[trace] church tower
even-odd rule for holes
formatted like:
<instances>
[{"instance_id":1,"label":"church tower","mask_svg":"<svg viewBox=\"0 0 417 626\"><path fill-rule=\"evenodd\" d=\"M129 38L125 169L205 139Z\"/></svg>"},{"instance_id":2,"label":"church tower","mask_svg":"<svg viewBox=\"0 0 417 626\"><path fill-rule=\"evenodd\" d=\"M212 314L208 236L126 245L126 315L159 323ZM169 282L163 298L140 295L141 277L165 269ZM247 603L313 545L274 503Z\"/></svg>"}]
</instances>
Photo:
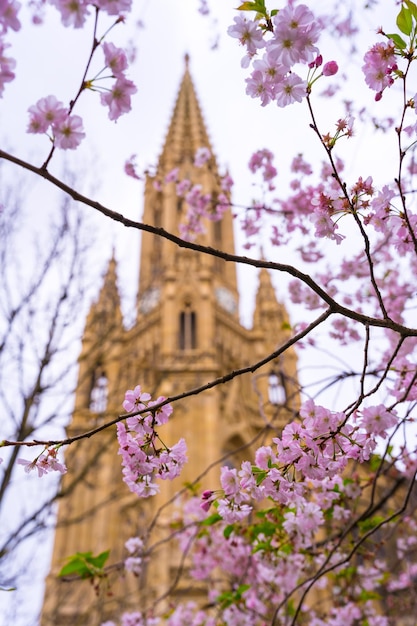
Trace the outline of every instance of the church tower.
<instances>
[{"instance_id":1,"label":"church tower","mask_svg":"<svg viewBox=\"0 0 417 626\"><path fill-rule=\"evenodd\" d=\"M172 417L162 430L164 443L171 445L183 436L187 443L189 461L178 479L162 482L159 495L143 500L130 493L122 481L120 459L114 426L69 447L65 459L69 470L62 483L51 570L47 580L41 626L97 626L120 615L122 610L163 609L176 595L197 597L200 591L180 582L174 584L181 556L174 540L167 541L178 505L174 495L185 485L200 477L197 490L219 487L219 467L226 463L236 465L250 456L250 445L257 436L256 446L269 439L287 423L299 404L295 355L291 350L273 363L175 403ZM215 257L180 247L165 239L144 231L142 236L136 322L130 329L124 329L117 284L116 258L111 258L98 299L92 306L86 322L80 358L74 413L67 434L80 434L108 422L120 414L125 391L139 385L153 397L177 395L263 359L289 337L289 323L284 306L278 303L268 270L260 270L252 329L245 328L239 321L239 298L235 265ZM146 177L143 222L178 235L187 209L186 202L177 196L175 182L156 183L177 167L179 180L186 178L202 186L204 193L221 193L217 163L213 155L203 167L194 167L196 149L207 148L213 153L186 59L185 71L155 176ZM110 595L101 584L97 596L85 581L58 580L57 575L69 555L90 551L95 555L110 548L113 581ZM126 557L125 540L140 535L152 548L145 574L139 578L123 578L120 565ZM234 254L233 218L229 210L220 221L208 221L197 242ZM152 520L152 534L146 534Z\"/></svg>"}]
</instances>

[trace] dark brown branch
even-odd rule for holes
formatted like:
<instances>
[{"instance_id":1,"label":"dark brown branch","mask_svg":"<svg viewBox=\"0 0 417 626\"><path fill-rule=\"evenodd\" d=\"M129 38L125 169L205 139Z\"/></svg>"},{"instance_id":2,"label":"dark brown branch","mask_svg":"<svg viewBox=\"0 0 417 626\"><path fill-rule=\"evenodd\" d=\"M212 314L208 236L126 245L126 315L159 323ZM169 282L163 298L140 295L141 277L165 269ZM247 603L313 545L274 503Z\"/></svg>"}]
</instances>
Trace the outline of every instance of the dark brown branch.
<instances>
[{"instance_id":1,"label":"dark brown branch","mask_svg":"<svg viewBox=\"0 0 417 626\"><path fill-rule=\"evenodd\" d=\"M20 159L0 149L0 157L43 178L70 196L74 200L92 208L109 218L127 227L149 232L172 242L181 248L185 248L220 258L228 262L243 264L259 268L264 268L286 273L300 280L316 293L330 308L331 313L337 313L366 326L374 326L389 329L406 337L417 336L417 329L407 327L392 320L383 318L375 318L347 308L336 301L317 283L309 276L291 265L250 258L221 251L211 247L184 240L160 227L156 227L129 219L124 216L81 194L45 170Z\"/></svg>"},{"instance_id":2,"label":"dark brown branch","mask_svg":"<svg viewBox=\"0 0 417 626\"><path fill-rule=\"evenodd\" d=\"M160 407L206 391L218 385L226 383L238 376L248 373L253 373L261 367L279 356L307 335L315 328L324 322L333 313L329 308L304 329L292 337L274 352L256 363L233 371L225 375L210 381L200 386L168 398L157 404L153 405L152 410L156 411ZM54 440L44 441L38 440L26 442L24 441L0 441L0 447L11 446L27 446L27 447L39 445L47 446L68 445L78 440L90 437L116 424L127 417L131 417L142 413L149 412L148 407L143 410L120 415L115 419L89 431L76 436L61 440Z\"/></svg>"}]
</instances>

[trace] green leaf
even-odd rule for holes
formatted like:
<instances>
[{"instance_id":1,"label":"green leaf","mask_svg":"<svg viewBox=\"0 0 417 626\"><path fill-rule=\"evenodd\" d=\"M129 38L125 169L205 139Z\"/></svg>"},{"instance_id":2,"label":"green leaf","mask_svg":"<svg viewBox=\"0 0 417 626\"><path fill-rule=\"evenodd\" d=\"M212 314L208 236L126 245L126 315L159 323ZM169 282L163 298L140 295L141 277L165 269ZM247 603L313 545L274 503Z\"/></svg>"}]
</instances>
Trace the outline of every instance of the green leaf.
<instances>
[{"instance_id":1,"label":"green leaf","mask_svg":"<svg viewBox=\"0 0 417 626\"><path fill-rule=\"evenodd\" d=\"M362 532L367 532L374 529L375 528L382 522L386 519L382 516L377 515L359 522L358 526Z\"/></svg>"},{"instance_id":2,"label":"green leaf","mask_svg":"<svg viewBox=\"0 0 417 626\"><path fill-rule=\"evenodd\" d=\"M255 545L257 546L253 548L252 553L255 554L258 552L271 552L271 547L270 542L259 542Z\"/></svg>"},{"instance_id":3,"label":"green leaf","mask_svg":"<svg viewBox=\"0 0 417 626\"><path fill-rule=\"evenodd\" d=\"M109 556L110 551L108 550L94 557L91 552L77 553L67 558L67 563L61 570L58 575L59 577L63 577L71 575L77 575L83 578L91 578L100 574L102 574L103 567Z\"/></svg>"},{"instance_id":4,"label":"green leaf","mask_svg":"<svg viewBox=\"0 0 417 626\"><path fill-rule=\"evenodd\" d=\"M277 528L277 524L266 520L262 522L255 525L251 528L252 534L255 536L262 534L266 536L273 536L275 533Z\"/></svg>"},{"instance_id":5,"label":"green leaf","mask_svg":"<svg viewBox=\"0 0 417 626\"><path fill-rule=\"evenodd\" d=\"M410 35L412 30L413 24L412 14L410 10L403 5L396 19L396 23L400 31L408 36Z\"/></svg>"},{"instance_id":6,"label":"green leaf","mask_svg":"<svg viewBox=\"0 0 417 626\"><path fill-rule=\"evenodd\" d=\"M387 38L392 39L394 43L396 48L399 50L404 50L407 46L406 42L401 38L401 36L395 33L391 33L393 34L386 34Z\"/></svg>"},{"instance_id":7,"label":"green leaf","mask_svg":"<svg viewBox=\"0 0 417 626\"><path fill-rule=\"evenodd\" d=\"M413 17L417 20L417 5L413 2L410 0L404 0L405 3L411 12Z\"/></svg>"},{"instance_id":8,"label":"green leaf","mask_svg":"<svg viewBox=\"0 0 417 626\"><path fill-rule=\"evenodd\" d=\"M223 519L221 515L217 513L214 513L202 521L202 525L209 526L214 524Z\"/></svg>"},{"instance_id":9,"label":"green leaf","mask_svg":"<svg viewBox=\"0 0 417 626\"><path fill-rule=\"evenodd\" d=\"M257 0L252 2L250 1L246 1L241 4L237 9L237 10L248 11L255 11L263 16L267 16L267 11L265 5L264 0Z\"/></svg>"},{"instance_id":10,"label":"green leaf","mask_svg":"<svg viewBox=\"0 0 417 626\"><path fill-rule=\"evenodd\" d=\"M101 553L96 557L93 557L90 561L90 563L94 566L98 568L103 568L109 556L110 552L110 550L108 550Z\"/></svg>"},{"instance_id":11,"label":"green leaf","mask_svg":"<svg viewBox=\"0 0 417 626\"><path fill-rule=\"evenodd\" d=\"M216 602L217 602L221 604L223 608L226 608L230 606L234 601L234 595L232 592L228 591L224 592L218 596L217 595Z\"/></svg>"},{"instance_id":12,"label":"green leaf","mask_svg":"<svg viewBox=\"0 0 417 626\"><path fill-rule=\"evenodd\" d=\"M336 579L345 579L349 580L350 579L355 575L357 571L357 567L355 566L350 565L345 568L337 572L336 577Z\"/></svg>"},{"instance_id":13,"label":"green leaf","mask_svg":"<svg viewBox=\"0 0 417 626\"><path fill-rule=\"evenodd\" d=\"M285 553L283 554L289 555L293 553L293 547L291 546L292 545L288 543L283 545L280 548L280 552Z\"/></svg>"},{"instance_id":14,"label":"green leaf","mask_svg":"<svg viewBox=\"0 0 417 626\"><path fill-rule=\"evenodd\" d=\"M236 590L230 591L226 591L217 596L216 601L222 604L222 607L225 608L241 600L243 593L249 589L250 589L251 585L247 584L241 584Z\"/></svg>"},{"instance_id":15,"label":"green leaf","mask_svg":"<svg viewBox=\"0 0 417 626\"><path fill-rule=\"evenodd\" d=\"M240 600L243 594L243 593L249 589L250 589L251 585L247 584L241 584L235 591L235 595L236 599Z\"/></svg>"},{"instance_id":16,"label":"green leaf","mask_svg":"<svg viewBox=\"0 0 417 626\"><path fill-rule=\"evenodd\" d=\"M359 599L359 600L365 602L371 600L380 600L381 598L380 594L374 591L368 591L364 589L360 592Z\"/></svg>"},{"instance_id":17,"label":"green leaf","mask_svg":"<svg viewBox=\"0 0 417 626\"><path fill-rule=\"evenodd\" d=\"M369 464L370 470L373 472L377 471L381 464L381 458L378 454L374 454L370 457Z\"/></svg>"},{"instance_id":18,"label":"green leaf","mask_svg":"<svg viewBox=\"0 0 417 626\"><path fill-rule=\"evenodd\" d=\"M234 526L235 525L231 524L224 529L223 534L226 539L228 539L233 532L234 530Z\"/></svg>"},{"instance_id":19,"label":"green leaf","mask_svg":"<svg viewBox=\"0 0 417 626\"><path fill-rule=\"evenodd\" d=\"M268 470L263 470L255 466L252 466L252 471L256 478L256 483L258 487L264 480L268 474Z\"/></svg>"},{"instance_id":20,"label":"green leaf","mask_svg":"<svg viewBox=\"0 0 417 626\"><path fill-rule=\"evenodd\" d=\"M289 617L294 617L296 613L295 608L294 601L292 600L288 600L290 601L286 603L286 612Z\"/></svg>"},{"instance_id":21,"label":"green leaf","mask_svg":"<svg viewBox=\"0 0 417 626\"><path fill-rule=\"evenodd\" d=\"M9 592L14 591L18 588L13 587L9 588L1 587L0 585L0 591Z\"/></svg>"},{"instance_id":22,"label":"green leaf","mask_svg":"<svg viewBox=\"0 0 417 626\"><path fill-rule=\"evenodd\" d=\"M274 8L271 12L271 17L272 17L278 14L279 10L275 9Z\"/></svg>"}]
</instances>

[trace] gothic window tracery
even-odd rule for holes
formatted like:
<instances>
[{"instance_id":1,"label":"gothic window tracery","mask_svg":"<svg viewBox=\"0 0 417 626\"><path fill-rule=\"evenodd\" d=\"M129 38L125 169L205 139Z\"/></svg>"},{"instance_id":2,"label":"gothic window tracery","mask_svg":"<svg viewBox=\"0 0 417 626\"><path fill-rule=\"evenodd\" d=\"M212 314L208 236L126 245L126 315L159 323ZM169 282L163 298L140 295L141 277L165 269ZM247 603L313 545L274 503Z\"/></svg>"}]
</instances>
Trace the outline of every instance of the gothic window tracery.
<instances>
[{"instance_id":1,"label":"gothic window tracery","mask_svg":"<svg viewBox=\"0 0 417 626\"><path fill-rule=\"evenodd\" d=\"M268 397L271 404L276 405L284 405L286 402L286 391L284 379L283 375L280 371L276 371L272 370L269 375L268 380Z\"/></svg>"},{"instance_id":2,"label":"gothic window tracery","mask_svg":"<svg viewBox=\"0 0 417 626\"><path fill-rule=\"evenodd\" d=\"M180 312L179 321L179 350L189 350L197 348L197 332L196 323L197 325L196 313L191 309L191 305L189 304Z\"/></svg>"},{"instance_id":3,"label":"gothic window tracery","mask_svg":"<svg viewBox=\"0 0 417 626\"><path fill-rule=\"evenodd\" d=\"M99 372L94 375L92 388L90 394L90 400L89 407L90 411L97 413L102 413L106 410L107 406L108 396L108 380L106 374L104 370L99 370Z\"/></svg>"}]
</instances>

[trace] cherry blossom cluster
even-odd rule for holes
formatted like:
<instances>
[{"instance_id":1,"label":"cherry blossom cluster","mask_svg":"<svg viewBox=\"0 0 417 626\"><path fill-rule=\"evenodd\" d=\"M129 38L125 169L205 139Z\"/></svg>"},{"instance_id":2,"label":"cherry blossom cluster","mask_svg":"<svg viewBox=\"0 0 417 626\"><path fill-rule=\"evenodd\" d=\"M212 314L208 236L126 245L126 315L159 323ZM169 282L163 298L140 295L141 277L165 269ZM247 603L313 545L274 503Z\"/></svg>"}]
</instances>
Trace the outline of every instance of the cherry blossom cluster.
<instances>
[{"instance_id":1,"label":"cherry blossom cluster","mask_svg":"<svg viewBox=\"0 0 417 626\"><path fill-rule=\"evenodd\" d=\"M367 467L362 479L358 473L349 478L342 476L349 459L370 460L376 436L387 437L387 431L397 424L397 415L382 405L369 407L356 411L353 424L349 424L345 414L332 412L307 400L300 409L301 422L292 422L285 427L281 436L274 439L276 449L264 445L255 453L255 465L245 460L239 470L224 466L221 471L221 491L204 491L202 500L190 499L184 506L184 529L179 540L184 551L193 539L191 576L198 581L204 581L208 590L208 603L216 609L216 619L191 602L177 606L167 623L172 626L182 623L215 625L219 624L263 626L273 618L288 624L299 601L297 624L321 626L364 623L380 626L389 626L389 618L380 614L378 603L380 587L388 584L388 591L413 588L414 563L403 563L404 550L413 549L416 543L411 530L416 520L408 517L410 528L401 527L402 532L397 539L399 572L394 573L383 559L375 557L380 543L365 545L359 566L353 565L347 555L351 548L350 534L345 530L349 524L354 532L368 530L380 517L361 528L361 502L364 492L374 480ZM300 593L312 579L325 598L327 593L332 601L317 608L301 604ZM331 519L333 540L320 541L326 534L325 526ZM346 545L338 541L339 533L346 538ZM265 498L268 503L263 509L260 504ZM216 513L208 517L212 505ZM393 522L391 532L397 532Z\"/></svg>"},{"instance_id":2,"label":"cherry blossom cluster","mask_svg":"<svg viewBox=\"0 0 417 626\"><path fill-rule=\"evenodd\" d=\"M393 73L398 69L395 48L393 41L375 43L368 52L364 55L364 64L362 68L365 76L365 80L368 86L377 92L375 99L380 100L385 89L394 83Z\"/></svg>"},{"instance_id":3,"label":"cherry blossom cluster","mask_svg":"<svg viewBox=\"0 0 417 626\"><path fill-rule=\"evenodd\" d=\"M159 487L155 481L158 478L171 480L179 475L184 464L187 460L185 439L181 438L175 445L168 447L162 441L156 429L167 422L173 410L171 404L158 405L166 399L162 397L152 400L150 394L142 392L140 385L126 392L123 407L126 412L136 414L126 418L125 423L121 422L117 423L117 436L119 444L119 453L122 457L123 479L131 491L144 498L155 495L159 491Z\"/></svg>"},{"instance_id":4,"label":"cherry blossom cluster","mask_svg":"<svg viewBox=\"0 0 417 626\"><path fill-rule=\"evenodd\" d=\"M62 23L66 26L71 26L75 28L82 28L87 18L90 14L90 10L96 7L109 15L118 17L131 11L132 0L96 0L92 1L86 0L51 0L51 3L57 8L61 15Z\"/></svg>"},{"instance_id":5,"label":"cherry blossom cluster","mask_svg":"<svg viewBox=\"0 0 417 626\"><path fill-rule=\"evenodd\" d=\"M189 500L184 507L183 532L180 536L180 545L184 550L188 549L190 539L198 528L191 555L193 579L206 583L209 604L215 607L216 619L193 603L188 602L176 607L168 621L169 626L177 626L182 623L216 625L220 624L261 626L270 623L273 615L283 623L290 623L290 617L308 580L315 577L324 597L328 594L332 602L300 609L296 624L323 626L329 624L358 623L346 620L352 619L378 626L388 626L388 619L379 615L378 605L374 602L382 583L387 577L387 564L379 558L375 559L368 544L359 567L343 566L346 554L341 546L337 547L330 542L316 550L316 539L310 531L324 524L324 518L331 519L335 538L338 530L344 529L356 513L363 487L359 479L347 480L335 475L334 479L312 480L306 491L313 499L296 508L270 498L267 508L258 510L247 524L237 520L232 523L221 522L216 516L207 517L206 509L200 506L197 498ZM303 542L294 541L301 533L304 538ZM330 572L322 573L328 564ZM295 492L292 500L298 500ZM290 604L285 602L292 597Z\"/></svg>"},{"instance_id":6,"label":"cherry blossom cluster","mask_svg":"<svg viewBox=\"0 0 417 626\"><path fill-rule=\"evenodd\" d=\"M126 541L125 546L130 556L126 558L124 564L126 571L132 572L135 576L139 576L141 574L143 566L143 559L142 555L144 546L143 540L139 537L133 537Z\"/></svg>"},{"instance_id":7,"label":"cherry blossom cluster","mask_svg":"<svg viewBox=\"0 0 417 626\"><path fill-rule=\"evenodd\" d=\"M208 0L199 0L199 6L198 10L201 15L207 15L210 13L210 9L208 4Z\"/></svg>"},{"instance_id":8,"label":"cherry blossom cluster","mask_svg":"<svg viewBox=\"0 0 417 626\"><path fill-rule=\"evenodd\" d=\"M52 142L54 148L65 149L76 149L85 136L81 116L71 114L82 92L87 90L100 92L100 102L108 108L108 115L110 120L117 121L120 116L131 110L131 96L138 90L133 82L126 77L126 71L128 67L128 60L125 51L110 42L104 41L104 36L98 41L95 36L92 53L87 65L86 75L96 51L100 46L104 55L104 66L95 76L84 80L76 96L71 102L70 106L66 107L53 95L41 99L34 105L29 108L29 117L28 132L36 134L47 134ZM67 0L53 0L52 4L60 11L63 25L78 28L83 27L92 7L97 11L102 11L110 16L117 16L113 26L123 20L123 15L131 9L131 0L100 0L93 3L81 1L71 2ZM14 66L12 62L4 57L2 43L0 39L0 67L4 76L0 81L0 96L3 83L14 78L14 74L10 71ZM111 86L104 86L103 79L112 80ZM10 24L16 29L19 25L16 19ZM111 73L107 76L102 75L107 69Z\"/></svg>"},{"instance_id":9,"label":"cherry blossom cluster","mask_svg":"<svg viewBox=\"0 0 417 626\"><path fill-rule=\"evenodd\" d=\"M17 31L21 29L21 24L18 18L18 14L21 4L15 0L1 0L0 5L0 97L2 97L6 83L13 81L15 77L14 71L16 64L15 60L8 55L7 51L10 46L6 41L6 35L9 30Z\"/></svg>"},{"instance_id":10,"label":"cherry blossom cluster","mask_svg":"<svg viewBox=\"0 0 417 626\"><path fill-rule=\"evenodd\" d=\"M315 71L322 63L322 58L316 45L321 34L322 26L307 6L291 2L274 13L271 19L265 12L266 25L262 24L258 16L253 21L241 15L234 18L235 24L228 29L229 35L239 40L242 45L246 47L246 54L242 60L242 67L248 67L252 62L253 70L247 81L246 94L260 99L262 107L274 101L280 108L296 102L301 102L317 78ZM338 71L336 62L332 61L325 64L319 76L332 76ZM298 65L305 65L313 71L306 81L300 77L293 68ZM262 59L255 58L262 49Z\"/></svg>"},{"instance_id":11,"label":"cherry blossom cluster","mask_svg":"<svg viewBox=\"0 0 417 626\"><path fill-rule=\"evenodd\" d=\"M125 612L121 615L120 622L120 626L158 626L162 621L158 618L154 618L147 616L140 612L136 611L134 612ZM101 622L101 626L117 626L117 624L113 621Z\"/></svg>"},{"instance_id":12,"label":"cherry blossom cluster","mask_svg":"<svg viewBox=\"0 0 417 626\"><path fill-rule=\"evenodd\" d=\"M49 136L54 146L63 149L76 149L85 136L81 116L69 114L75 103L68 109L52 95L41 99L33 106L29 107L29 119L28 132L44 134L50 132ZM123 114L129 112L131 108L131 97L137 90L133 82L127 79L124 73L128 65L127 58L125 52L111 43L103 42L102 47L105 60L105 67L111 71L111 78L114 78L114 83L110 89L97 84L101 78L101 72L93 79L86 81L81 90L87 89L100 91L101 103L109 108L109 119L115 121Z\"/></svg>"},{"instance_id":13,"label":"cherry blossom cluster","mask_svg":"<svg viewBox=\"0 0 417 626\"><path fill-rule=\"evenodd\" d=\"M270 150L263 149L255 152L251 157L248 166L250 171L254 173L260 170L262 173L263 182L268 183L268 190L272 192L275 188L272 182L277 175L277 171L273 164L273 160L274 156Z\"/></svg>"},{"instance_id":14,"label":"cherry blossom cluster","mask_svg":"<svg viewBox=\"0 0 417 626\"><path fill-rule=\"evenodd\" d=\"M58 461L57 458L57 448L48 448L41 454L32 461L20 458L16 462L24 467L26 473L28 473L36 469L38 473L38 477L41 477L46 474L55 471L59 472L61 474L65 474L67 471L65 464Z\"/></svg>"},{"instance_id":15,"label":"cherry blossom cluster","mask_svg":"<svg viewBox=\"0 0 417 626\"><path fill-rule=\"evenodd\" d=\"M254 469L248 461L243 462L240 471L223 467L221 471L221 483L225 498L217 500L219 513L226 522L233 523L248 516L254 507L247 503L269 498L286 505L301 506L300 519L309 517L304 507L308 505L303 499L307 480L329 480L342 473L350 459L355 459L362 463L368 460L375 449L378 437L386 438L388 431L398 423L398 417L395 411L386 409L383 405L368 407L355 413L355 423L350 423L344 412L335 413L308 400L300 408L301 422L293 421L285 426L281 436L273 439L276 446L275 450L270 446L264 446L256 452ZM317 510L316 525L309 521L308 532L316 532L323 519ZM207 502L211 500L206 491L203 500L203 508L207 509ZM302 527L302 522L298 522L298 527Z\"/></svg>"},{"instance_id":16,"label":"cherry blossom cluster","mask_svg":"<svg viewBox=\"0 0 417 626\"><path fill-rule=\"evenodd\" d=\"M79 145L85 136L81 117L77 115L70 115L68 110L64 107L63 103L58 101L55 96L51 95L41 99L34 105L29 108L30 115L28 129L29 133L39 134L50 133L50 139L56 147L63 149L76 149Z\"/></svg>"},{"instance_id":17,"label":"cherry blossom cluster","mask_svg":"<svg viewBox=\"0 0 417 626\"><path fill-rule=\"evenodd\" d=\"M229 195L233 182L228 173L219 177L219 193L205 192L202 184L193 182L188 178L180 178L180 167L175 167L165 175L163 181L154 179L154 187L158 190L162 190L162 184L174 183L176 187L176 193L179 198L183 199L186 205L186 209L183 219L179 224L180 236L187 241L192 241L200 234L205 233L206 229L204 221L220 221L230 206L230 200ZM195 168L201 169L205 167L209 168L212 157L210 150L206 147L201 147L196 150L193 163ZM130 176L132 174L130 165L126 164Z\"/></svg>"},{"instance_id":18,"label":"cherry blossom cluster","mask_svg":"<svg viewBox=\"0 0 417 626\"><path fill-rule=\"evenodd\" d=\"M82 86L80 92L86 89L100 91L101 104L109 107L109 118L115 121L123 114L131 110L131 97L137 90L133 82L126 78L125 73L128 65L126 53L112 43L100 41L94 45L93 53L101 43L105 59L105 68L109 69L114 82L110 88L105 88L97 82L103 79L101 70L94 78L86 80ZM40 100L29 109L30 117L28 132L35 133L45 133L51 126L52 134L51 138L56 147L64 149L75 149L84 137L81 118L69 115L75 103L74 100L68 110L53 95ZM123 20L125 14L131 10L131 0L96 0L92 2L81 0L72 1L66 0L50 0L60 13L64 26L78 28L83 27L91 9L100 10L110 16L116 16L116 23ZM15 79L15 61L5 53L9 46L3 38L9 29L17 31L21 25L17 15L21 5L14 0L3 0L0 4L0 97L2 96L5 84ZM41 22L39 18L34 22Z\"/></svg>"},{"instance_id":19,"label":"cherry blossom cluster","mask_svg":"<svg viewBox=\"0 0 417 626\"><path fill-rule=\"evenodd\" d=\"M102 104L109 107L109 111L108 115L110 120L115 121L124 113L128 113L131 109L131 96L136 93L137 89L133 82L126 77L125 72L128 66L127 56L125 52L111 43L104 42L102 45L105 59L105 67L111 71L114 82L110 89L104 89L100 87L101 94L100 97ZM97 79L89 84L90 88L98 90Z\"/></svg>"}]
</instances>

